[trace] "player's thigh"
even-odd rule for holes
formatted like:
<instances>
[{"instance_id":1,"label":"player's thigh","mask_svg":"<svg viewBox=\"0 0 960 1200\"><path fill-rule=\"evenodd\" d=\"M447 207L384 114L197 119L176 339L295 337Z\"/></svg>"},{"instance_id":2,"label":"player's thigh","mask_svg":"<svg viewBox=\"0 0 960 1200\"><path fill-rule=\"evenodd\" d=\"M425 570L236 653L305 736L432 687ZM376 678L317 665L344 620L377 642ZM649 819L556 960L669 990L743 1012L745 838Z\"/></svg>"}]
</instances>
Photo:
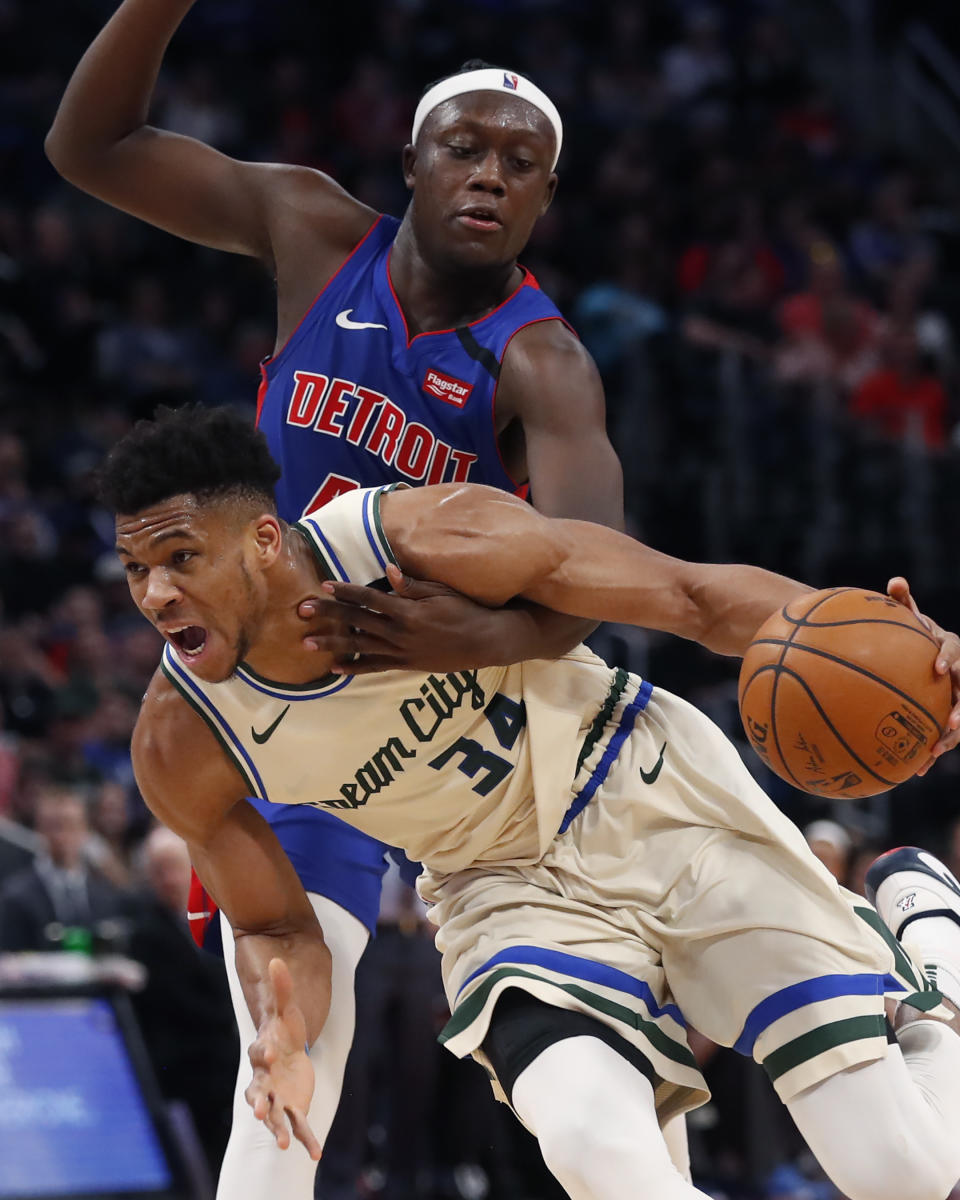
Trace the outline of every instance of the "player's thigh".
<instances>
[{"instance_id":1,"label":"player's thigh","mask_svg":"<svg viewBox=\"0 0 960 1200\"><path fill-rule=\"evenodd\" d=\"M625 1043L645 1064L644 1072L654 1083L658 1110L665 1119L705 1101L708 1090L687 1044L685 1023L665 983L658 956L621 912L567 896L553 872L542 862L529 867L465 872L439 889L444 982L452 1016L440 1038L458 1058L470 1053L495 1075L482 1047L503 997L516 990L564 1013L578 1014L610 1033L614 1044ZM535 1039L521 1053L535 1051ZM500 1099L507 1089L494 1085Z\"/></svg>"},{"instance_id":2,"label":"player's thigh","mask_svg":"<svg viewBox=\"0 0 960 1200\"><path fill-rule=\"evenodd\" d=\"M898 955L877 929L874 912L831 882L824 883L775 843L760 844L731 835L717 835L694 860L690 875L670 895L676 920L661 932L664 970L673 995L689 1023L712 1040L751 1056L763 1065L784 1101L841 1069L882 1058L886 1052L885 994L903 997L923 984L904 959L902 966L911 976L898 974Z\"/></svg>"}]
</instances>

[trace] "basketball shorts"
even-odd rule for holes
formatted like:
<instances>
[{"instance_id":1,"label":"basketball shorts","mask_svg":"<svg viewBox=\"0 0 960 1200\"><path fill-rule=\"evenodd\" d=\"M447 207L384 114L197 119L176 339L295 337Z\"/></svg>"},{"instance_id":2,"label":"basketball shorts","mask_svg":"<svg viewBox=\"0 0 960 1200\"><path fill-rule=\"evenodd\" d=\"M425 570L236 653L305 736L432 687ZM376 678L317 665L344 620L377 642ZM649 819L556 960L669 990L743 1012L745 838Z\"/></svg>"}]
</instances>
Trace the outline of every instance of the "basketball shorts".
<instances>
[{"instance_id":1,"label":"basketball shorts","mask_svg":"<svg viewBox=\"0 0 960 1200\"><path fill-rule=\"evenodd\" d=\"M572 795L592 776L604 779L592 797L536 864L467 870L444 876L425 871L420 893L432 907L452 1017L440 1038L456 1056L474 1055L493 1073L481 1049L498 995L516 986L551 1004L591 1016L614 1030L649 1059L660 1121L705 1102L710 1093L687 1044L687 1026L762 1063L783 1100L839 1071L886 1054L885 996L936 1011L941 1001L865 901L844 891L808 849L802 835L759 788L734 747L700 711L656 688L604 776L603 761L639 689L633 676L600 738L579 768Z\"/></svg>"},{"instance_id":2,"label":"basketball shorts","mask_svg":"<svg viewBox=\"0 0 960 1200\"><path fill-rule=\"evenodd\" d=\"M277 804L251 797L247 800L270 824L306 891L316 893L333 901L363 923L373 936L378 916L383 876L386 872L388 847L347 824L333 814L305 805ZM220 923L214 919L218 909L193 872L187 916L191 932L198 946L221 956ZM403 876L412 882L410 874Z\"/></svg>"}]
</instances>

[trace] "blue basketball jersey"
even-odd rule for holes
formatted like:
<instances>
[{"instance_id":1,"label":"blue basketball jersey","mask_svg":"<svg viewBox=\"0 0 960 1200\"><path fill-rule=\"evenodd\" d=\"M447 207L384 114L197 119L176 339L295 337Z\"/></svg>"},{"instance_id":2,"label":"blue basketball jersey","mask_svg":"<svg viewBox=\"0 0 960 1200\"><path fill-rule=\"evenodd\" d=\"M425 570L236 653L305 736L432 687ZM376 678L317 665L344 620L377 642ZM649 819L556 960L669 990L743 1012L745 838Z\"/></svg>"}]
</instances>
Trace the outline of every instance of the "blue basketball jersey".
<instances>
[{"instance_id":1,"label":"blue basketball jersey","mask_svg":"<svg viewBox=\"0 0 960 1200\"><path fill-rule=\"evenodd\" d=\"M292 522L347 490L403 482L411 485L468 480L515 492L519 488L502 463L497 444L494 408L500 365L510 340L524 326L545 320L564 319L528 271L513 294L485 318L464 327L410 337L390 279L390 253L400 223L381 215L311 306L283 348L263 364L256 420L283 472L276 491L279 515ZM376 920L386 848L326 813L305 806L298 809L252 800L275 830L307 890L328 896L372 928Z\"/></svg>"},{"instance_id":2,"label":"blue basketball jersey","mask_svg":"<svg viewBox=\"0 0 960 1200\"><path fill-rule=\"evenodd\" d=\"M390 279L389 260L399 221L382 215L327 285L279 353L263 364L257 421L284 473L276 489L280 516L292 521L347 490L401 481L411 484L470 481L515 491L519 484L506 473L497 445L494 406L501 361L511 338L527 324L563 318L528 271L514 293L487 317L461 328L419 334L411 339Z\"/></svg>"}]
</instances>

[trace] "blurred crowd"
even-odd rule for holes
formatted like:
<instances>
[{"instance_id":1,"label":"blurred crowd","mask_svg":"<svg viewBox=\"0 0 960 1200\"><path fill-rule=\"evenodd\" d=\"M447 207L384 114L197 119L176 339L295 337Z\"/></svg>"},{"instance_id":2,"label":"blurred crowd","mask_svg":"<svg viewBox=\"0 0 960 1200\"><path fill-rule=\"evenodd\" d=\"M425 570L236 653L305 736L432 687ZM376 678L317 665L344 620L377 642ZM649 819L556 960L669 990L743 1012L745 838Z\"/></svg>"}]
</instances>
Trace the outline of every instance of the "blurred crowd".
<instances>
[{"instance_id":1,"label":"blurred crowd","mask_svg":"<svg viewBox=\"0 0 960 1200\"><path fill-rule=\"evenodd\" d=\"M599 363L607 388L611 435L625 463L629 520L643 539L683 557L749 559L819 584L853 583L882 589L891 573L910 574L926 608L946 626L960 623L954 476L960 451L957 331L960 255L958 166L892 150L880 130L857 127L814 69L817 48L797 43L786 6L770 0L462 0L359 0L344 6L293 0L200 0L172 44L157 96L155 121L242 157L307 164L327 171L372 207L400 215L406 202L398 159L421 87L475 56L528 73L555 99L566 124L560 190L522 260L571 319ZM193 953L183 921L186 851L153 825L133 782L128 739L160 649L158 637L133 611L112 546L112 520L96 503L93 473L107 446L159 402L254 407L260 360L273 350L273 289L254 263L179 243L73 191L46 164L41 144L68 75L114 0L0 0L0 805L0 951L69 945L79 928L153 966L137 1011L167 1094L187 1096L214 1164L226 1127L234 1044L221 968ZM545 1200L554 1193L474 1080L423 1046L443 1017L435 953L409 898L387 912L360 997L359 1039L323 1195L451 1195ZM831 1200L751 1065L701 1046L717 1099L691 1122L695 1168L720 1196ZM810 800L751 765L841 879L858 891L869 856L888 845L919 840L960 868L960 768L949 761L888 797L841 808ZM688 646L609 628L597 640L605 653L698 702L736 738L735 667ZM402 1097L383 1048L400 1027L416 1053ZM219 1095L199 1095L181 1065L202 1043Z\"/></svg>"}]
</instances>

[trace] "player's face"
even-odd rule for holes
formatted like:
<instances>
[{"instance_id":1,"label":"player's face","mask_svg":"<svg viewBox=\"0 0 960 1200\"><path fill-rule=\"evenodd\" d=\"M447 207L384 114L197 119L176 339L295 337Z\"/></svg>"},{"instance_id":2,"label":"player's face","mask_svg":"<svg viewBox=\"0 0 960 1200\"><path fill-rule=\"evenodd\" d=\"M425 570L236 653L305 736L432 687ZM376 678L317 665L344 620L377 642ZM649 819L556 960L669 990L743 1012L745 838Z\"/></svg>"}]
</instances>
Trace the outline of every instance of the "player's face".
<instances>
[{"instance_id":1,"label":"player's face","mask_svg":"<svg viewBox=\"0 0 960 1200\"><path fill-rule=\"evenodd\" d=\"M436 107L423 124L416 148L407 146L404 156L405 180L414 193L412 213L418 244L432 258L444 259L460 267L508 264L521 253L538 218L548 209L558 181L551 169L556 137L548 120L536 107L518 97L477 91L453 98Z\"/></svg>"},{"instance_id":2,"label":"player's face","mask_svg":"<svg viewBox=\"0 0 960 1200\"><path fill-rule=\"evenodd\" d=\"M143 615L158 629L184 664L206 681L218 682L229 678L246 655L259 630L265 606L265 586L260 568L265 564L262 533L279 545L280 531L275 518L265 515L252 522L243 520L228 504L204 503L191 496L178 496L130 516L118 515L116 522L116 549L123 562L131 595Z\"/></svg>"}]
</instances>

